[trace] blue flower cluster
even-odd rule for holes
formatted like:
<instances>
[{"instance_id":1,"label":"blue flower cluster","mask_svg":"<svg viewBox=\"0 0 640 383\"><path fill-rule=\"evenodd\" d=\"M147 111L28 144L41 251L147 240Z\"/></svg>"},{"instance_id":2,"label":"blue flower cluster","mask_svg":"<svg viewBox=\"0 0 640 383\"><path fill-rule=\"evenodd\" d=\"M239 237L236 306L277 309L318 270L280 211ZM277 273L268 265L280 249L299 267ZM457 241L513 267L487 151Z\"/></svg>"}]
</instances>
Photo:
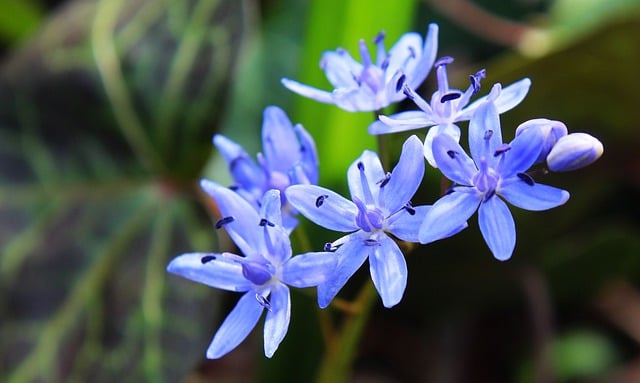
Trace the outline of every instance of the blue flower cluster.
<instances>
[{"instance_id":1,"label":"blue flower cluster","mask_svg":"<svg viewBox=\"0 0 640 383\"><path fill-rule=\"evenodd\" d=\"M407 284L408 270L399 242L427 244L456 234L467 227L469 218L477 211L480 231L494 257L502 261L511 258L516 242L515 225L508 204L529 211L547 210L563 204L570 198L567 191L538 183L533 176L532 165L558 172L574 170L592 163L603 153L603 146L597 139L585 133L570 133L562 122L544 119L528 120L516 128L514 140L506 144L503 139L499 115L517 106L527 95L532 81L526 78L504 88L496 83L488 94L471 102L486 74L483 69L470 76L470 84L465 91L449 88L446 68L454 59L446 56L436 61L438 26L431 24L424 40L416 33L405 34L387 53L382 33L373 40L378 49L374 63L363 40L360 45L361 64L342 49L322 55L321 66L335 88L331 93L286 79L281 80L287 88L304 96L351 111L378 111L394 102L409 98L419 109L381 117L367 128L371 134L384 134L429 127L424 142L414 135L405 140L397 165L388 173L375 152L366 150L346 171L350 198L318 185L318 159L313 139L301 125L293 125L281 108L271 106L265 109L262 133L263 151L254 162L241 146L221 135L214 136L214 143L227 163L235 184L227 188L205 179L200 186L217 204L221 218L215 224L216 229L225 229L241 253L187 253L172 259L167 271L216 288L244 293L215 335L207 351L207 358L219 358L231 351L247 337L265 310L264 335L265 356L271 357L286 334L290 319L290 288L317 287L319 307L326 308L355 272L368 260L371 278L384 306L390 309L401 301ZM298 213L324 228L346 234L326 244L323 250L293 256L289 236L298 224ZM425 159L454 185L432 205L413 205L412 200L421 183L425 170ZM415 91L431 71L435 67L438 87L428 102ZM468 153L460 144L461 129L456 123L468 121Z\"/></svg>"}]
</instances>

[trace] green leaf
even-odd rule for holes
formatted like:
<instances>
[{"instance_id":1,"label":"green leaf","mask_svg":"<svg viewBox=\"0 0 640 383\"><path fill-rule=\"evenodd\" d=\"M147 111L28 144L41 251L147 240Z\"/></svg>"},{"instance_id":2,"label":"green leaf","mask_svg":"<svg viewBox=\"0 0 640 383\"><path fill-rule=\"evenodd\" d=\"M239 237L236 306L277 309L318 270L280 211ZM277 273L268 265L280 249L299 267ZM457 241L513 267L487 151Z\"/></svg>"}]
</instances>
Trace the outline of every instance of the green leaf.
<instances>
[{"instance_id":1,"label":"green leaf","mask_svg":"<svg viewBox=\"0 0 640 383\"><path fill-rule=\"evenodd\" d=\"M73 3L49 21L41 34L11 57L0 73L0 250L0 381L15 383L39 381L56 382L110 382L119 380L165 382L179 381L202 359L215 327L214 317L221 303L211 295L214 290L166 273L165 268L171 258L186 251L213 251L217 242L209 219L201 203L196 180L211 151L211 138L223 106L240 35L241 3L234 1L197 0L180 2L145 0L105 0Z\"/></svg>"}]
</instances>

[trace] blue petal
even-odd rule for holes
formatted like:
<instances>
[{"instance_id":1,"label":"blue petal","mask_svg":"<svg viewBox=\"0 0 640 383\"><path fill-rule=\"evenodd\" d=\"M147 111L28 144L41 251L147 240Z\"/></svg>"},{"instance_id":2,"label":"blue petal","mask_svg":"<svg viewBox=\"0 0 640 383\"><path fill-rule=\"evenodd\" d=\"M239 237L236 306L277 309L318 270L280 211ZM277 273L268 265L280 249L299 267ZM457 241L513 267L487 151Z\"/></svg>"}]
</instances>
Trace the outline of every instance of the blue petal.
<instances>
[{"instance_id":1,"label":"blue petal","mask_svg":"<svg viewBox=\"0 0 640 383\"><path fill-rule=\"evenodd\" d=\"M291 303L289 289L286 285L280 283L272 285L271 292L269 299L270 303L270 308L267 312L264 327L264 349L266 357L271 358L277 349L287 332L290 321L291 307Z\"/></svg>"},{"instance_id":2,"label":"blue petal","mask_svg":"<svg viewBox=\"0 0 640 383\"><path fill-rule=\"evenodd\" d=\"M457 184L469 186L473 184L472 178L478 171L472 159L468 157L463 148L450 136L446 134L440 134L434 138L432 146L434 159L441 172L448 178Z\"/></svg>"},{"instance_id":3,"label":"blue petal","mask_svg":"<svg viewBox=\"0 0 640 383\"><path fill-rule=\"evenodd\" d=\"M263 311L263 306L257 301L254 291L249 291L242 296L234 308L224 321L219 329L216 333L207 351L207 358L212 359L220 358L238 346L248 335L256 325Z\"/></svg>"},{"instance_id":4,"label":"blue petal","mask_svg":"<svg viewBox=\"0 0 640 383\"><path fill-rule=\"evenodd\" d=\"M435 203L427 213L425 219L420 227L419 238L421 243L426 244L450 236L464 226L469 217L475 212L479 205L482 197L472 188L456 187L453 192L442 197Z\"/></svg>"},{"instance_id":5,"label":"blue petal","mask_svg":"<svg viewBox=\"0 0 640 383\"><path fill-rule=\"evenodd\" d=\"M409 86L413 89L418 88L422 83L429 73L433 65L436 58L438 46L438 25L434 23L429 24L427 35L425 38L420 59L415 65L413 71L408 74L408 80Z\"/></svg>"},{"instance_id":6,"label":"blue petal","mask_svg":"<svg viewBox=\"0 0 640 383\"><path fill-rule=\"evenodd\" d=\"M263 152L269 171L279 171L280 173L287 174L290 168L300 160L300 155L298 139L295 133L291 122L283 110L275 106L270 106L264 109L262 132Z\"/></svg>"},{"instance_id":7,"label":"blue petal","mask_svg":"<svg viewBox=\"0 0 640 383\"><path fill-rule=\"evenodd\" d=\"M513 108L522 102L528 93L531 85L531 81L529 78L525 78L511 84L503 89L500 94L495 100L495 105L498 113L501 114ZM487 100L488 96L484 96L479 98L462 111L459 117L461 121L470 119L477 108Z\"/></svg>"},{"instance_id":8,"label":"blue petal","mask_svg":"<svg viewBox=\"0 0 640 383\"><path fill-rule=\"evenodd\" d=\"M544 143L543 137L540 130L534 129L529 129L516 137L510 144L510 150L503 154L505 158L499 164L496 170L504 178L509 177L528 170L534 164L540 153L543 147Z\"/></svg>"},{"instance_id":9,"label":"blue petal","mask_svg":"<svg viewBox=\"0 0 640 383\"><path fill-rule=\"evenodd\" d=\"M403 209L399 211L387 219L386 226L386 230L401 240L409 242L419 242L419 229L425 217L427 212L432 206L417 206L412 208L414 213L415 214L410 214L407 210Z\"/></svg>"},{"instance_id":10,"label":"blue petal","mask_svg":"<svg viewBox=\"0 0 640 383\"><path fill-rule=\"evenodd\" d=\"M294 129L298 136L300 144L301 158L301 162L300 166L302 166L309 183L314 184L318 184L318 170L319 164L316 146L312 136L299 124L295 124Z\"/></svg>"},{"instance_id":11,"label":"blue petal","mask_svg":"<svg viewBox=\"0 0 640 383\"><path fill-rule=\"evenodd\" d=\"M355 204L351 201L330 190L314 185L291 185L285 192L288 201L297 211L313 222L323 227L336 231L346 232L359 229L356 223L358 210Z\"/></svg>"},{"instance_id":12,"label":"blue petal","mask_svg":"<svg viewBox=\"0 0 640 383\"><path fill-rule=\"evenodd\" d=\"M328 80L333 85L335 89L343 88L352 89L358 88L359 85L354 78L354 74L359 75L362 70L362 65L353 59L348 52L343 50L339 52L330 51L323 53L321 60L321 68L324 70Z\"/></svg>"},{"instance_id":13,"label":"blue petal","mask_svg":"<svg viewBox=\"0 0 640 383\"><path fill-rule=\"evenodd\" d=\"M388 55L388 65L386 69L387 79L388 80L395 74L399 72L404 72L407 76L411 74L416 67L419 58L421 58L423 40L419 33L411 32L402 35L398 41L390 48ZM427 71L422 79L423 81L427 74L430 68L426 68Z\"/></svg>"},{"instance_id":14,"label":"blue petal","mask_svg":"<svg viewBox=\"0 0 640 383\"><path fill-rule=\"evenodd\" d=\"M250 191L261 190L266 183L266 179L264 173L260 167L256 165L242 147L231 140L221 135L215 135L213 139L214 144L229 167L231 175L234 181L243 188Z\"/></svg>"},{"instance_id":15,"label":"blue petal","mask_svg":"<svg viewBox=\"0 0 640 383\"><path fill-rule=\"evenodd\" d=\"M249 290L252 285L243 275L242 271L242 267L239 263L226 260L217 253L186 253L175 258L168 264L167 271L191 280L197 282L216 288L231 291L243 292ZM214 257L214 259L207 261L206 257ZM206 260L203 264L203 258Z\"/></svg>"},{"instance_id":16,"label":"blue petal","mask_svg":"<svg viewBox=\"0 0 640 383\"><path fill-rule=\"evenodd\" d=\"M375 204L378 200L380 182L385 179L385 173L379 158L375 152L365 150L359 158L350 165L347 173L349 189L352 197L356 197L367 204ZM364 172L365 180L361 177L360 163L364 168ZM368 191L372 192L370 196L367 195Z\"/></svg>"},{"instance_id":17,"label":"blue petal","mask_svg":"<svg viewBox=\"0 0 640 383\"><path fill-rule=\"evenodd\" d=\"M423 111L407 111L387 116L380 115L379 120L372 123L368 128L368 132L373 135L393 133L416 129L425 127L435 124L428 114Z\"/></svg>"},{"instance_id":18,"label":"blue petal","mask_svg":"<svg viewBox=\"0 0 640 383\"><path fill-rule=\"evenodd\" d=\"M220 211L222 218L233 217L233 221L224 224L224 227L234 242L245 256L249 256L256 253L261 253L264 249L264 244L259 224L260 218L257 211L244 199L236 193L229 189L209 180L203 179L200 184L203 190L215 200Z\"/></svg>"},{"instance_id":19,"label":"blue petal","mask_svg":"<svg viewBox=\"0 0 640 383\"><path fill-rule=\"evenodd\" d=\"M394 212L401 208L409 202L417 190L424 176L424 170L423 145L419 138L415 135L408 138L404 143L400 158L397 164L391 173L389 181L381 188L382 184L374 186L380 189L380 204L390 212Z\"/></svg>"},{"instance_id":20,"label":"blue petal","mask_svg":"<svg viewBox=\"0 0 640 383\"><path fill-rule=\"evenodd\" d=\"M318 285L318 303L321 308L327 307L340 290L346 283L351 276L360 268L371 252L373 252L372 247L365 245L364 239L359 232L348 236L348 240L335 252L338 257L338 264L332 277L324 283Z\"/></svg>"},{"instance_id":21,"label":"blue petal","mask_svg":"<svg viewBox=\"0 0 640 383\"><path fill-rule=\"evenodd\" d=\"M450 123L442 123L444 124L435 125L429 129L425 138L424 147L424 155L428 163L434 168L438 168L437 163L434 157L433 150L433 139L437 136L443 134L448 135L456 141L454 142L459 142L461 134L460 129L457 125Z\"/></svg>"},{"instance_id":22,"label":"blue petal","mask_svg":"<svg viewBox=\"0 0 640 383\"><path fill-rule=\"evenodd\" d=\"M492 168L496 161L494 154L497 148L503 144L499 116L498 112L492 100L501 91L498 83L493 88L488 100L481 104L471 118L469 126L469 146L471 155L477 165L481 158L485 158Z\"/></svg>"},{"instance_id":23,"label":"blue petal","mask_svg":"<svg viewBox=\"0 0 640 383\"><path fill-rule=\"evenodd\" d=\"M380 100L380 103L377 102L376 95L367 85L362 85L357 88L339 88L333 91L331 95L335 104L339 107L349 112L364 111L374 111L388 106L389 102L386 100Z\"/></svg>"},{"instance_id":24,"label":"blue petal","mask_svg":"<svg viewBox=\"0 0 640 383\"><path fill-rule=\"evenodd\" d=\"M516 176L502 181L497 193L507 200L510 204L523 209L533 211L541 211L556 207L565 203L569 198L569 193L564 190L546 185L535 183L532 185L526 182L522 179Z\"/></svg>"},{"instance_id":25,"label":"blue petal","mask_svg":"<svg viewBox=\"0 0 640 383\"><path fill-rule=\"evenodd\" d=\"M479 210L479 224L481 232L486 242L496 259L503 261L508 260L512 255L515 245L516 237L514 220L506 204L497 196L493 196L481 204Z\"/></svg>"},{"instance_id":26,"label":"blue petal","mask_svg":"<svg viewBox=\"0 0 640 383\"><path fill-rule=\"evenodd\" d=\"M282 282L295 287L302 288L316 286L327 281L334 271L337 265L338 258L334 253L326 252L311 252L294 256L287 262L283 265L281 278Z\"/></svg>"},{"instance_id":27,"label":"blue petal","mask_svg":"<svg viewBox=\"0 0 640 383\"><path fill-rule=\"evenodd\" d=\"M282 226L281 202L280 195L280 191L276 189L271 189L264 194L262 200L260 211L260 218L264 218L269 222L278 226Z\"/></svg>"},{"instance_id":28,"label":"blue petal","mask_svg":"<svg viewBox=\"0 0 640 383\"><path fill-rule=\"evenodd\" d=\"M399 303L404 293L407 282L407 266L403 254L393 240L386 236L382 236L378 242L378 246L370 246L375 250L369 259L371 276L374 284L386 308L390 308Z\"/></svg>"},{"instance_id":29,"label":"blue petal","mask_svg":"<svg viewBox=\"0 0 640 383\"><path fill-rule=\"evenodd\" d=\"M334 103L331 93L326 91L322 90L306 85L300 83L289 79L284 78L280 81L286 88L305 97L307 97L323 103L332 104Z\"/></svg>"}]
</instances>

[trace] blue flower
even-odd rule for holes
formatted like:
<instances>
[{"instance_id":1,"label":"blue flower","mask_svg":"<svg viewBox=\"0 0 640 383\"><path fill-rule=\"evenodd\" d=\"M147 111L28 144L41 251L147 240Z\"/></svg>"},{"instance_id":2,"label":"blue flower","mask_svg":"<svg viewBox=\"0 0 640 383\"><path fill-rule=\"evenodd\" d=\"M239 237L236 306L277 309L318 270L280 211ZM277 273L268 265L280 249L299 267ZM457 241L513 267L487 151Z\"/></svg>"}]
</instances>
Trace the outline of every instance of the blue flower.
<instances>
[{"instance_id":1,"label":"blue flower","mask_svg":"<svg viewBox=\"0 0 640 383\"><path fill-rule=\"evenodd\" d=\"M438 26L430 23L424 42L418 33L407 33L387 52L384 45L384 34L380 33L374 40L377 47L375 62L372 60L364 40L360 40L359 47L362 64L354 60L345 49L341 49L324 53L319 66L325 71L327 78L334 88L332 92L322 90L284 78L282 80L283 85L292 91L320 102L334 104L347 111L375 111L402 100L406 97L396 86L399 78L403 77L411 89L417 88L427 76L435 59L437 48Z\"/></svg>"},{"instance_id":2,"label":"blue flower","mask_svg":"<svg viewBox=\"0 0 640 383\"><path fill-rule=\"evenodd\" d=\"M549 209L564 204L569 198L569 192L549 186L539 184L526 172L535 161L544 145L544 138L539 129L526 129L509 144L503 144L498 111L493 101L498 97L500 89L499 85L494 87L488 100L479 106L470 122L469 131L469 145L472 158L468 156L457 142L448 134L440 134L433 139L433 153L435 161L443 174L455 183L454 187L444 196L437 201L427 213L425 219L420 228L419 238L421 243L428 243L440 239L442 235L465 222L478 210L479 225L483 236L494 256L499 260L506 260L510 258L514 249L516 237L514 219L502 198L513 205L523 209L536 211Z\"/></svg>"},{"instance_id":3,"label":"blue flower","mask_svg":"<svg viewBox=\"0 0 640 383\"><path fill-rule=\"evenodd\" d=\"M286 190L288 200L300 213L315 223L331 230L351 233L325 246L325 250L335 250L338 260L338 265L332 277L325 283L318 286L318 300L320 307L326 307L348 280L368 257L372 279L385 307L392 307L401 300L407 281L407 267L402 252L387 232L404 241L418 242L418 228L428 210L427 206L411 206L410 201L421 182L424 172L424 160L422 156L422 143L416 136L412 136L405 143L398 163L391 173L385 173L378 157L374 152L366 151L348 168L348 184L353 200L349 200L326 188L310 185L293 185Z\"/></svg>"},{"instance_id":4,"label":"blue flower","mask_svg":"<svg viewBox=\"0 0 640 383\"><path fill-rule=\"evenodd\" d=\"M470 76L470 84L465 92L449 88L446 66L453 62L453 58L447 56L440 59L435 63L437 78L438 90L433 93L430 104L421 97L408 86L402 86L404 93L422 110L416 111L407 111L388 116L380 115L379 120L370 125L368 129L369 133L375 135L393 133L427 127L432 127L427 133L425 140L425 156L430 165L436 167L431 150L431 144L435 136L444 133L459 141L460 135L460 128L454 123L469 120L477 108L486 100L487 96L482 97L469 105L472 96L480 90L480 82L485 76L484 69ZM525 78L506 87L495 101L498 112L503 113L518 105L526 96L531 84L530 79Z\"/></svg>"},{"instance_id":5,"label":"blue flower","mask_svg":"<svg viewBox=\"0 0 640 383\"><path fill-rule=\"evenodd\" d=\"M292 257L292 251L287 231L282 228L280 193L277 189L265 193L259 213L246 201L234 192L210 181L203 180L200 185L217 203L222 217L216 224L216 228L224 227L244 256L228 253L189 253L181 255L172 260L166 269L170 272L219 289L244 293L216 333L206 353L208 359L220 358L238 346L248 335L256 325L263 311L267 310L264 328L264 349L266 357L271 357L286 334L290 319L290 298L289 287L311 287L323 283L336 266L336 257L330 253L306 253Z\"/></svg>"},{"instance_id":6,"label":"blue flower","mask_svg":"<svg viewBox=\"0 0 640 383\"><path fill-rule=\"evenodd\" d=\"M257 165L250 157L242 147L229 139L221 135L215 135L213 141L215 145L229 166L232 177L236 183L233 187L236 192L241 195L257 209L264 193L271 189L276 189L281 191L284 227L290 231L297 226L296 212L292 209L284 198L284 191L290 184L316 184L318 180L318 158L314 141L307 131L299 123L293 126L283 110L273 105L264 109L264 118L262 130L263 152L257 155Z\"/></svg>"}]
</instances>

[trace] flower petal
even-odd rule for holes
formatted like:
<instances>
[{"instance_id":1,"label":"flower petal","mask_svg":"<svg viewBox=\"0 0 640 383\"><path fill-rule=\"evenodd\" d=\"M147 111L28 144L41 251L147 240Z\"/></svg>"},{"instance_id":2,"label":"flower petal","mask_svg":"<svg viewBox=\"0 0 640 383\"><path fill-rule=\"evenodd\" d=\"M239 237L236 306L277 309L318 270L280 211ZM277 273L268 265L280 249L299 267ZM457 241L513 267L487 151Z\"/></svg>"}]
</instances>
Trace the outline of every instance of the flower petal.
<instances>
[{"instance_id":1,"label":"flower petal","mask_svg":"<svg viewBox=\"0 0 640 383\"><path fill-rule=\"evenodd\" d=\"M356 218L358 210L355 204L351 201L328 189L313 185L291 185L285 192L287 199L292 206L308 219L320 226L336 231L347 232L357 230Z\"/></svg>"},{"instance_id":2,"label":"flower petal","mask_svg":"<svg viewBox=\"0 0 640 383\"><path fill-rule=\"evenodd\" d=\"M373 135L393 133L416 129L426 127L431 125L434 123L428 114L423 111L407 111L388 116L380 115L378 121L374 121L368 128L368 132Z\"/></svg>"},{"instance_id":3,"label":"flower petal","mask_svg":"<svg viewBox=\"0 0 640 383\"><path fill-rule=\"evenodd\" d=\"M278 226L282 226L281 202L280 195L280 191L276 189L271 189L265 193L262 199L259 216L267 220L268 222Z\"/></svg>"},{"instance_id":4,"label":"flower petal","mask_svg":"<svg viewBox=\"0 0 640 383\"><path fill-rule=\"evenodd\" d=\"M338 259L338 264L331 278L324 283L318 285L318 303L321 309L327 307L340 290L346 283L351 276L360 268L371 252L373 253L372 246L366 246L364 240L359 232L349 235L346 241L336 252Z\"/></svg>"},{"instance_id":5,"label":"flower petal","mask_svg":"<svg viewBox=\"0 0 640 383\"><path fill-rule=\"evenodd\" d=\"M294 129L300 142L301 160L301 164L299 164L303 169L309 183L314 184L318 184L318 168L319 164L316 146L312 136L299 124L295 124Z\"/></svg>"},{"instance_id":6,"label":"flower petal","mask_svg":"<svg viewBox=\"0 0 640 383\"><path fill-rule=\"evenodd\" d=\"M298 94L315 100L324 103L330 104L334 104L334 101L332 97L330 92L322 90L306 85L300 83L296 81L285 78L281 78L281 83L288 89Z\"/></svg>"},{"instance_id":7,"label":"flower petal","mask_svg":"<svg viewBox=\"0 0 640 383\"><path fill-rule=\"evenodd\" d=\"M438 46L438 25L434 23L429 24L427 35L425 38L424 43L419 61L415 64L414 69L408 73L408 81L409 85L413 90L419 87L427 76L432 68L436 58Z\"/></svg>"},{"instance_id":8,"label":"flower petal","mask_svg":"<svg viewBox=\"0 0 640 383\"><path fill-rule=\"evenodd\" d=\"M418 234L420 226L424 220L426 213L432 206L417 206L412 208L413 214L410 214L407 209L403 209L394 214L387 219L385 230L401 240L409 242L419 242Z\"/></svg>"},{"instance_id":9,"label":"flower petal","mask_svg":"<svg viewBox=\"0 0 640 383\"><path fill-rule=\"evenodd\" d=\"M513 205L526 210L535 211L540 211L550 209L564 204L569 198L569 193L564 190L546 185L537 183L531 184L526 182L521 178L516 176L502 181L497 193Z\"/></svg>"},{"instance_id":10,"label":"flower petal","mask_svg":"<svg viewBox=\"0 0 640 383\"><path fill-rule=\"evenodd\" d=\"M376 95L368 86L360 86L355 88L339 88L334 90L331 94L334 103L339 107L349 112L366 111L374 111L388 106L389 102L385 100L377 104Z\"/></svg>"},{"instance_id":11,"label":"flower petal","mask_svg":"<svg viewBox=\"0 0 640 383\"><path fill-rule=\"evenodd\" d=\"M287 284L298 288L302 288L316 286L327 281L334 271L337 265L338 260L334 253L326 252L310 252L294 256L283 265L281 280Z\"/></svg>"},{"instance_id":12,"label":"flower petal","mask_svg":"<svg viewBox=\"0 0 640 383\"><path fill-rule=\"evenodd\" d=\"M503 144L499 116L498 112L492 100L500 93L500 84L495 84L487 100L481 104L471 118L469 125L469 146L471 155L476 164L480 163L480 159L484 157L491 168L495 166L496 159L493 155L498 147Z\"/></svg>"},{"instance_id":13,"label":"flower petal","mask_svg":"<svg viewBox=\"0 0 640 383\"><path fill-rule=\"evenodd\" d=\"M359 75L362 71L362 65L353 59L349 53L344 50L340 50L338 51L328 51L323 54L320 62L321 68L325 71L328 81L332 84L335 89L343 88L352 89L358 88L359 84L355 79L353 75Z\"/></svg>"},{"instance_id":14,"label":"flower petal","mask_svg":"<svg viewBox=\"0 0 640 383\"><path fill-rule=\"evenodd\" d=\"M385 179L385 173L378 155L374 151L365 150L360 157L351 164L347 172L348 184L352 199L355 197L368 204L372 204L378 200L380 182ZM360 166L363 166L364 180L361 174ZM369 191L372 195L368 196ZM371 201L371 196L374 200Z\"/></svg>"},{"instance_id":15,"label":"flower petal","mask_svg":"<svg viewBox=\"0 0 640 383\"><path fill-rule=\"evenodd\" d=\"M518 173L525 172L534 164L540 153L544 145L544 141L541 130L531 129L523 132L515 138L510 144L510 150L503 154L504 159L498 163L497 170L500 175L504 178L514 176Z\"/></svg>"},{"instance_id":16,"label":"flower petal","mask_svg":"<svg viewBox=\"0 0 640 383\"><path fill-rule=\"evenodd\" d=\"M369 259L371 276L374 284L386 308L391 308L400 302L406 288L408 272L406 262L401 251L393 240L386 236L382 236L378 242L378 246L371 246L374 250Z\"/></svg>"},{"instance_id":17,"label":"flower petal","mask_svg":"<svg viewBox=\"0 0 640 383\"><path fill-rule=\"evenodd\" d=\"M263 118L262 135L263 151L267 166L270 171L278 171L286 175L290 168L300 160L300 147L291 122L283 110L275 106L270 106L264 109Z\"/></svg>"},{"instance_id":18,"label":"flower petal","mask_svg":"<svg viewBox=\"0 0 640 383\"><path fill-rule=\"evenodd\" d=\"M415 69L419 58L421 58L423 40L420 34L414 32L410 32L402 35L398 41L390 48L388 55L388 65L386 69L386 79L387 83L396 72L403 72L407 75L410 75ZM423 81L426 76L426 72L422 79Z\"/></svg>"},{"instance_id":19,"label":"flower petal","mask_svg":"<svg viewBox=\"0 0 640 383\"><path fill-rule=\"evenodd\" d=\"M222 218L217 225L222 224L222 219L233 218L228 222L224 223L223 225L229 235L244 255L249 256L256 253L261 253L264 249L264 242L259 228L260 218L257 211L243 198L233 191L209 180L203 179L200 184L203 190L215 200L220 211Z\"/></svg>"},{"instance_id":20,"label":"flower petal","mask_svg":"<svg viewBox=\"0 0 640 383\"><path fill-rule=\"evenodd\" d=\"M186 253L175 258L167 265L167 271L174 274L179 275L190 280L223 290L242 292L249 290L252 285L243 275L242 271L242 267L239 263L226 260L217 253Z\"/></svg>"},{"instance_id":21,"label":"flower petal","mask_svg":"<svg viewBox=\"0 0 640 383\"><path fill-rule=\"evenodd\" d=\"M264 327L264 349L266 357L271 358L284 338L288 330L290 320L291 308L291 304L289 288L285 284L278 283L273 285L269 299L270 307L267 312Z\"/></svg>"},{"instance_id":22,"label":"flower petal","mask_svg":"<svg viewBox=\"0 0 640 383\"><path fill-rule=\"evenodd\" d=\"M479 210L479 224L482 235L493 254L495 258L501 261L508 260L512 255L515 245L516 237L514 220L506 204L497 196L493 196L481 204Z\"/></svg>"},{"instance_id":23,"label":"flower petal","mask_svg":"<svg viewBox=\"0 0 640 383\"><path fill-rule=\"evenodd\" d=\"M423 145L419 138L415 135L408 138L403 145L400 158L392 171L389 179L386 185L380 184L379 189L380 196L379 201L388 211L393 213L408 203L414 195L423 179L425 167L423 153Z\"/></svg>"},{"instance_id":24,"label":"flower petal","mask_svg":"<svg viewBox=\"0 0 640 383\"><path fill-rule=\"evenodd\" d=\"M216 333L206 353L207 358L212 359L220 358L238 346L248 335L256 325L263 311L263 306L257 301L254 291L249 291L242 296L234 308L226 318Z\"/></svg>"},{"instance_id":25,"label":"flower petal","mask_svg":"<svg viewBox=\"0 0 640 383\"><path fill-rule=\"evenodd\" d=\"M459 142L461 134L460 129L457 125L448 123L437 125L429 129L425 138L424 147L424 156L429 164L434 168L438 168L438 165L433 153L433 140L436 136L441 135L447 135L451 137L456 143ZM473 168L475 173L475 166L472 161Z\"/></svg>"},{"instance_id":26,"label":"flower petal","mask_svg":"<svg viewBox=\"0 0 640 383\"><path fill-rule=\"evenodd\" d=\"M465 153L463 148L448 134L440 134L433 139L432 148L435 162L442 173L448 178L457 184L469 186L473 184L472 178L478 171L472 159Z\"/></svg>"},{"instance_id":27,"label":"flower petal","mask_svg":"<svg viewBox=\"0 0 640 383\"><path fill-rule=\"evenodd\" d=\"M528 93L531 85L531 80L528 78L524 78L502 89L500 95L495 100L495 105L499 115L513 108L522 102ZM486 95L476 100L462 111L459 118L460 121L469 120L480 105L486 101L489 95Z\"/></svg>"},{"instance_id":28,"label":"flower petal","mask_svg":"<svg viewBox=\"0 0 640 383\"><path fill-rule=\"evenodd\" d=\"M230 172L234 182L243 188L252 192L259 192L266 181L264 173L260 167L255 164L255 163L240 145L222 135L216 134L213 139L214 144L229 167Z\"/></svg>"},{"instance_id":29,"label":"flower petal","mask_svg":"<svg viewBox=\"0 0 640 383\"><path fill-rule=\"evenodd\" d=\"M476 211L481 200L481 196L473 188L455 187L451 193L439 198L427 213L423 222L420 228L419 237L421 243L426 244L450 236L464 226L471 215Z\"/></svg>"}]
</instances>

